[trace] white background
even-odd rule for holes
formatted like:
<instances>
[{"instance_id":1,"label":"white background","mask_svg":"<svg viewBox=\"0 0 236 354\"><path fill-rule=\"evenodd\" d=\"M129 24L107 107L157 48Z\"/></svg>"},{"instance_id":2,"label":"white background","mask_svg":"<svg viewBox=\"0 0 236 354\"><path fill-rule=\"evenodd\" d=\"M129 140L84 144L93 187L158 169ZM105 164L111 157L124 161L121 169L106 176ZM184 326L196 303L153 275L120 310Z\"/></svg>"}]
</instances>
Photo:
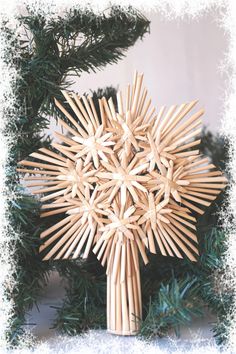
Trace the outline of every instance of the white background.
<instances>
[{"instance_id":1,"label":"white background","mask_svg":"<svg viewBox=\"0 0 236 354\"><path fill-rule=\"evenodd\" d=\"M168 20L158 12L145 13L146 17L151 21L150 34L146 34L142 41L140 40L131 48L127 52L127 56L116 64L109 65L96 73L83 73L71 88L80 94L102 87L112 85L121 89L133 80L134 69L144 73L144 84L148 89L153 104L157 109L162 105L169 106L173 104L179 104L196 99L200 99L196 108L205 108L203 123L208 126L210 130L217 131L221 129L221 120L223 116L223 107L227 82L227 78L222 72L221 68L227 52L228 44L227 38L219 24L219 8L202 14L195 20L186 17L182 20Z\"/></svg>"}]
</instances>

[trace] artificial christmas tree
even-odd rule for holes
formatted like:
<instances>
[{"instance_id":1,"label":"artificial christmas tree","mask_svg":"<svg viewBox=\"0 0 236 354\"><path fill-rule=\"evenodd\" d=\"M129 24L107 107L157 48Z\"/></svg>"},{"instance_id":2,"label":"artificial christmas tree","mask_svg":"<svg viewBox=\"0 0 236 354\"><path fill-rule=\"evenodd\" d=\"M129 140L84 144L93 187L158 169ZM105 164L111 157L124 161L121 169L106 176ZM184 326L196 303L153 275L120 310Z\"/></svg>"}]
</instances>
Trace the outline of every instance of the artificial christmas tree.
<instances>
[{"instance_id":1,"label":"artificial christmas tree","mask_svg":"<svg viewBox=\"0 0 236 354\"><path fill-rule=\"evenodd\" d=\"M195 139L200 133L202 109L184 120L197 101L171 107L165 114L163 106L155 116L155 109L151 109L151 100L147 100L147 90L142 88L143 75L135 73L133 85L126 90L125 99L120 91L117 95L117 112L111 98L107 101L105 97L99 100L99 116L92 99L63 91L63 95L76 116L77 120L56 100L56 104L72 125L60 119L58 123L67 130L69 137L55 132L61 143L52 143L57 152L44 148L40 149L40 153L31 153L32 157L44 163L24 160L19 164L37 169L21 168L17 171L35 175L25 178L31 182L28 187L44 187L31 192L35 194L47 193L41 199L45 211L40 216L45 217L63 213L64 218L40 234L46 240L39 250L51 249L45 253L44 259L77 258L81 253L86 259L91 248L103 265L107 263L107 328L113 333L125 335L138 333L142 316L141 290L138 252L146 265L148 261L144 247L156 254L156 244L162 255L183 258L182 252L192 261L196 261L197 254L196 219L191 212L204 213L202 206L209 206L224 187L227 180L206 158L202 158L198 150L190 150L201 142Z\"/></svg>"}]
</instances>

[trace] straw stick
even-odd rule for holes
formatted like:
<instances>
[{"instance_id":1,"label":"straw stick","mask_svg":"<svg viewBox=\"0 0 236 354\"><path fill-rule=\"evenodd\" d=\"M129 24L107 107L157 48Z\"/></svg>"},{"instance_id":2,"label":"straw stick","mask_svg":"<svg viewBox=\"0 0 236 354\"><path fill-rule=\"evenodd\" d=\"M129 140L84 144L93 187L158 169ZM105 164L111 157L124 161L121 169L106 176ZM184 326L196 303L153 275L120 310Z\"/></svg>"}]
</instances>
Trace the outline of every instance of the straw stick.
<instances>
[{"instance_id":1,"label":"straw stick","mask_svg":"<svg viewBox=\"0 0 236 354\"><path fill-rule=\"evenodd\" d=\"M39 151L43 152L45 154L53 157L64 162L66 162L66 158L65 158L58 154L53 152L52 151L45 148L40 148Z\"/></svg>"},{"instance_id":2,"label":"straw stick","mask_svg":"<svg viewBox=\"0 0 236 354\"><path fill-rule=\"evenodd\" d=\"M85 132L81 127L75 120L68 112L60 103L60 102L55 99L55 103L57 107L58 107L77 129L83 137L86 137L86 133ZM72 108L72 109L76 109L76 112L77 116L81 119L79 111L77 115L77 109L72 100L69 96L65 91L62 91L63 94L66 95L68 101ZM63 125L67 130L68 124L67 126L65 122L65 127L62 123L61 125ZM60 122L63 122L61 119ZM82 119L81 121L83 121ZM82 118L83 120L83 117Z\"/></svg>"},{"instance_id":3,"label":"straw stick","mask_svg":"<svg viewBox=\"0 0 236 354\"><path fill-rule=\"evenodd\" d=\"M128 314L127 301L127 285L125 281L123 282L121 282L121 301L122 315L122 319L123 331L124 333L128 333L130 329Z\"/></svg>"},{"instance_id":4,"label":"straw stick","mask_svg":"<svg viewBox=\"0 0 236 354\"><path fill-rule=\"evenodd\" d=\"M116 289L116 331L121 332L122 330L122 316L121 293L121 285L120 274L120 270L117 275L117 281L115 285Z\"/></svg>"}]
</instances>

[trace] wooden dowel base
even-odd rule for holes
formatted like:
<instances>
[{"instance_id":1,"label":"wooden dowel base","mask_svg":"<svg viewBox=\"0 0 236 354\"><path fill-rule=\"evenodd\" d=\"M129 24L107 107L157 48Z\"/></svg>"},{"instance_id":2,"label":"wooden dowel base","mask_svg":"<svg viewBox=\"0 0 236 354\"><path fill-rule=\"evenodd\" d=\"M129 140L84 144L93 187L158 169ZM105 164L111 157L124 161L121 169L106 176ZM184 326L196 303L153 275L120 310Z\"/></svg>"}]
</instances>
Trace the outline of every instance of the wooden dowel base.
<instances>
[{"instance_id":1,"label":"wooden dowel base","mask_svg":"<svg viewBox=\"0 0 236 354\"><path fill-rule=\"evenodd\" d=\"M125 336L131 336L136 335L140 332L137 330L136 332L132 331L125 332L123 331L117 331L119 330L114 331L107 329L107 332L111 334Z\"/></svg>"},{"instance_id":2,"label":"wooden dowel base","mask_svg":"<svg viewBox=\"0 0 236 354\"><path fill-rule=\"evenodd\" d=\"M140 276L139 269L135 269L134 264L131 264L131 271L128 276L128 271L126 268L125 277L123 274L123 280L121 280L121 267L118 268L118 272L116 277L116 281L114 281L114 276L112 270L107 276L107 331L112 334L128 336L135 335L139 332L140 328L140 321L142 317L141 299Z\"/></svg>"}]
</instances>

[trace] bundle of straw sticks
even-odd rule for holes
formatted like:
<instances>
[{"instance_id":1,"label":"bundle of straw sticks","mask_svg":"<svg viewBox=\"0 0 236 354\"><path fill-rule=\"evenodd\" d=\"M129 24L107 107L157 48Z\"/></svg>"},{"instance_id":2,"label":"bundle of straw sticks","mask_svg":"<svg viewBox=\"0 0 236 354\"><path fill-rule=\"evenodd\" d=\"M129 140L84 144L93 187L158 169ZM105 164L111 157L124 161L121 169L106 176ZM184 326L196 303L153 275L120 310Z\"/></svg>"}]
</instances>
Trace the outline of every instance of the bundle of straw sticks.
<instances>
[{"instance_id":1,"label":"bundle of straw sticks","mask_svg":"<svg viewBox=\"0 0 236 354\"><path fill-rule=\"evenodd\" d=\"M76 258L80 256L86 258L92 248L98 259L107 270L107 325L110 332L123 335L138 333L142 312L141 289L139 269L139 257L148 262L146 249L153 253L160 252L163 256L180 257L186 256L192 261L197 261L196 215L204 213L204 207L208 207L226 185L227 180L208 159L201 156L197 147L200 143L199 135L201 131L203 109L188 115L198 101L171 106L168 110L163 106L156 112L147 96L147 89L143 87L143 75L135 72L133 84L127 86L126 92L117 92L117 103L104 97L99 100L99 111L96 111L92 98L62 91L66 101L70 108L66 110L62 103L55 100L55 104L65 116L65 120L58 118L58 122L62 129L62 133L54 132L55 138L51 149L42 148L30 155L32 159L20 161L18 171L25 174L24 179L35 195L41 194L42 209L41 217L61 214L61 220L40 234L44 242L40 248L44 260Z\"/></svg>"}]
</instances>

